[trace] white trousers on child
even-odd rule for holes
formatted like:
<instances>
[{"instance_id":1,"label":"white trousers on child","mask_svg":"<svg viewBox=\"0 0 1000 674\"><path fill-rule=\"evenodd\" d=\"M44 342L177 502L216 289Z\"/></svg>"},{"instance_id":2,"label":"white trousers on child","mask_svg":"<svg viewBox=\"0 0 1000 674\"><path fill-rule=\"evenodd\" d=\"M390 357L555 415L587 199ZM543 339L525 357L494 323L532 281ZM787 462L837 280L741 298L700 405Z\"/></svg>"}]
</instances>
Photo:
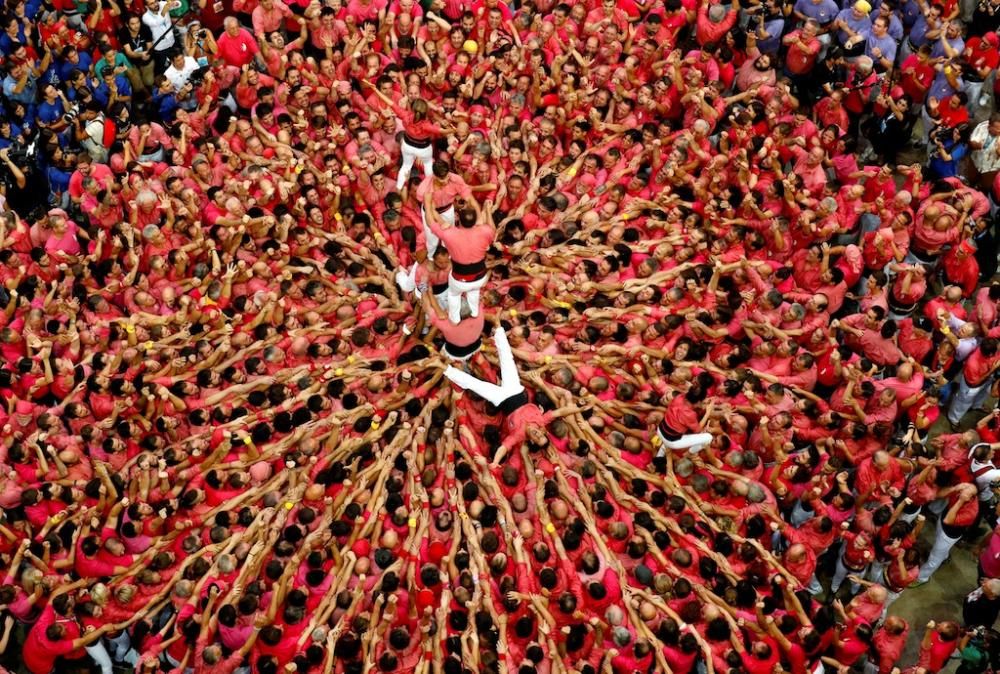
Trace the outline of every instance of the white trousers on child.
<instances>
[{"instance_id":1,"label":"white trousers on child","mask_svg":"<svg viewBox=\"0 0 1000 674\"><path fill-rule=\"evenodd\" d=\"M675 440L670 440L657 428L657 434L660 441L660 447L657 453L658 458L666 455L666 449L675 450L682 450L686 449L692 454L698 453L702 447L711 443L713 436L709 433L702 433L686 434Z\"/></svg>"},{"instance_id":2,"label":"white trousers on child","mask_svg":"<svg viewBox=\"0 0 1000 674\"><path fill-rule=\"evenodd\" d=\"M455 384L464 389L474 392L495 406L499 406L506 400L524 391L524 387L521 383L515 360L504 329L499 326L494 333L494 337L500 368L500 379L497 385L477 378L450 365L443 374Z\"/></svg>"},{"instance_id":3,"label":"white trousers on child","mask_svg":"<svg viewBox=\"0 0 1000 674\"><path fill-rule=\"evenodd\" d=\"M397 191L401 191L408 179L415 160L419 163L425 175L433 160L433 144L429 144L424 148L419 148L409 145L404 139L400 145L402 156L402 164L397 177L396 186Z\"/></svg>"},{"instance_id":4,"label":"white trousers on child","mask_svg":"<svg viewBox=\"0 0 1000 674\"><path fill-rule=\"evenodd\" d=\"M450 273L447 294L447 307L449 319L452 323L457 325L461 319L462 298L465 297L468 303L471 317L477 317L479 313L480 292L488 279L488 274L484 274L481 278L471 281L463 281L457 279Z\"/></svg>"}]
</instances>

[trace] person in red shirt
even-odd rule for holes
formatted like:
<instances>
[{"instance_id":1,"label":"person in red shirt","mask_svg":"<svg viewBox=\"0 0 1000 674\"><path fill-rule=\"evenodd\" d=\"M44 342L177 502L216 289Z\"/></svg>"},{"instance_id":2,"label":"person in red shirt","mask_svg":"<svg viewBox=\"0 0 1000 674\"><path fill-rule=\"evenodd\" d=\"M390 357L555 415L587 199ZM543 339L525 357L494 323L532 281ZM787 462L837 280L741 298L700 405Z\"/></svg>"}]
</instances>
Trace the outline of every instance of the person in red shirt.
<instances>
[{"instance_id":1,"label":"person in red shirt","mask_svg":"<svg viewBox=\"0 0 1000 674\"><path fill-rule=\"evenodd\" d=\"M934 544L925 562L921 567L917 582L921 584L926 583L937 570L946 560L953 546L959 541L966 531L976 520L979 508L978 491L973 483L962 483L939 491L939 497L947 499L947 509L938 521ZM939 665L943 665L943 660Z\"/></svg>"},{"instance_id":2,"label":"person in red shirt","mask_svg":"<svg viewBox=\"0 0 1000 674\"><path fill-rule=\"evenodd\" d=\"M896 615L890 615L885 620L873 637L873 644L878 654L878 674L889 674L900 661L908 637L910 632L908 623L902 618Z\"/></svg>"},{"instance_id":3,"label":"person in red shirt","mask_svg":"<svg viewBox=\"0 0 1000 674\"><path fill-rule=\"evenodd\" d=\"M525 439L538 446L544 446L549 443L546 427L551 420L559 416L571 413L577 409L574 405L565 406L551 413L543 414L537 406L530 402L520 378L517 366L503 325L497 327L493 335L500 367L499 384L494 384L477 378L450 365L444 372L444 376L461 388L474 392L498 408L507 416L506 427L507 433L493 463L498 465L507 452L517 450Z\"/></svg>"},{"instance_id":4,"label":"person in red shirt","mask_svg":"<svg viewBox=\"0 0 1000 674\"><path fill-rule=\"evenodd\" d=\"M224 33L217 40L217 53L219 57L226 65L239 70L256 60L263 71L265 65L259 57L259 47L250 32L240 27L239 23L235 17L227 17L224 22Z\"/></svg>"},{"instance_id":5,"label":"person in red shirt","mask_svg":"<svg viewBox=\"0 0 1000 674\"><path fill-rule=\"evenodd\" d=\"M982 405L989 393L993 375L1000 366L1000 342L992 337L986 337L966 359L962 367L962 373L958 380L957 390L953 395L948 411L948 419L953 426L957 425L969 410Z\"/></svg>"},{"instance_id":6,"label":"person in red shirt","mask_svg":"<svg viewBox=\"0 0 1000 674\"><path fill-rule=\"evenodd\" d=\"M712 0L702 0L697 13L695 34L698 42L702 47L719 43L723 37L733 28L739 15L740 7L738 0L734 0L729 10L721 4Z\"/></svg>"},{"instance_id":7,"label":"person in red shirt","mask_svg":"<svg viewBox=\"0 0 1000 674\"><path fill-rule=\"evenodd\" d=\"M938 624L932 620L927 623L923 638L920 644L919 665L930 674L937 674L946 664L957 648L961 630L957 623L949 621Z\"/></svg>"},{"instance_id":8,"label":"person in red shirt","mask_svg":"<svg viewBox=\"0 0 1000 674\"><path fill-rule=\"evenodd\" d=\"M817 36L819 31L819 25L814 19L808 19L800 30L796 30L789 33L782 38L782 42L789 48L786 60L786 71L791 76L802 79L809 75L815 66L822 44Z\"/></svg>"}]
</instances>

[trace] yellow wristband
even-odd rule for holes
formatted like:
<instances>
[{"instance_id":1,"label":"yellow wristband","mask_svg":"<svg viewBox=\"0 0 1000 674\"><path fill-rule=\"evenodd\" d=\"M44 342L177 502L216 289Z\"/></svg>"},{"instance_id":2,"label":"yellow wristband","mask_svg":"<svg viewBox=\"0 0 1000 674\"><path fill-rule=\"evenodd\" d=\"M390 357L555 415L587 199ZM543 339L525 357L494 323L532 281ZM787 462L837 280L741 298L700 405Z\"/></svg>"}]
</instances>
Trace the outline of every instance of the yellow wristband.
<instances>
[{"instance_id":1,"label":"yellow wristband","mask_svg":"<svg viewBox=\"0 0 1000 674\"><path fill-rule=\"evenodd\" d=\"M343 368L336 368L335 370L335 374L338 376L342 376L344 373L344 372Z\"/></svg>"},{"instance_id":2,"label":"yellow wristband","mask_svg":"<svg viewBox=\"0 0 1000 674\"><path fill-rule=\"evenodd\" d=\"M284 506L286 510L291 510L294 506L295 505L291 502L286 501L285 503L284 501Z\"/></svg>"},{"instance_id":3,"label":"yellow wristband","mask_svg":"<svg viewBox=\"0 0 1000 674\"><path fill-rule=\"evenodd\" d=\"M515 309L511 309L510 311L510 315L513 317L517 317L518 313L519 312Z\"/></svg>"},{"instance_id":4,"label":"yellow wristband","mask_svg":"<svg viewBox=\"0 0 1000 674\"><path fill-rule=\"evenodd\" d=\"M152 350L154 347L154 342L152 341L146 341L144 345L145 349L148 351Z\"/></svg>"},{"instance_id":5,"label":"yellow wristband","mask_svg":"<svg viewBox=\"0 0 1000 674\"><path fill-rule=\"evenodd\" d=\"M349 364L353 364L355 361L355 360L354 356L350 355L347 357L347 361Z\"/></svg>"},{"instance_id":6,"label":"yellow wristband","mask_svg":"<svg viewBox=\"0 0 1000 674\"><path fill-rule=\"evenodd\" d=\"M543 360L547 364L552 362L552 356L548 355L546 355Z\"/></svg>"},{"instance_id":7,"label":"yellow wristband","mask_svg":"<svg viewBox=\"0 0 1000 674\"><path fill-rule=\"evenodd\" d=\"M371 424L371 429L374 430L378 430L380 426L379 422L377 421L372 421Z\"/></svg>"},{"instance_id":8,"label":"yellow wristband","mask_svg":"<svg viewBox=\"0 0 1000 674\"><path fill-rule=\"evenodd\" d=\"M651 443L653 447L657 447L661 444L661 440L659 436L658 435L654 435L651 440Z\"/></svg>"},{"instance_id":9,"label":"yellow wristband","mask_svg":"<svg viewBox=\"0 0 1000 674\"><path fill-rule=\"evenodd\" d=\"M545 525L545 527L547 532L550 533L554 533L556 530L554 525L550 522Z\"/></svg>"},{"instance_id":10,"label":"yellow wristband","mask_svg":"<svg viewBox=\"0 0 1000 674\"><path fill-rule=\"evenodd\" d=\"M941 328L941 330L942 334L946 335L951 334L951 328L946 326Z\"/></svg>"},{"instance_id":11,"label":"yellow wristband","mask_svg":"<svg viewBox=\"0 0 1000 674\"><path fill-rule=\"evenodd\" d=\"M125 328L126 332L130 334L134 334L136 330L135 326L131 324L126 324Z\"/></svg>"},{"instance_id":12,"label":"yellow wristband","mask_svg":"<svg viewBox=\"0 0 1000 674\"><path fill-rule=\"evenodd\" d=\"M342 220L342 216L339 212L334 214L334 218L336 221L340 221Z\"/></svg>"},{"instance_id":13,"label":"yellow wristband","mask_svg":"<svg viewBox=\"0 0 1000 674\"><path fill-rule=\"evenodd\" d=\"M572 309L572 305L570 303L563 301L558 301L554 303L557 305L556 306L561 308L568 309L566 310Z\"/></svg>"},{"instance_id":14,"label":"yellow wristband","mask_svg":"<svg viewBox=\"0 0 1000 674\"><path fill-rule=\"evenodd\" d=\"M408 521L408 527L412 528L416 528L417 522L415 518L409 518Z\"/></svg>"},{"instance_id":15,"label":"yellow wristband","mask_svg":"<svg viewBox=\"0 0 1000 674\"><path fill-rule=\"evenodd\" d=\"M245 436L243 439L243 443L248 446L252 444L252 440L250 436Z\"/></svg>"}]
</instances>

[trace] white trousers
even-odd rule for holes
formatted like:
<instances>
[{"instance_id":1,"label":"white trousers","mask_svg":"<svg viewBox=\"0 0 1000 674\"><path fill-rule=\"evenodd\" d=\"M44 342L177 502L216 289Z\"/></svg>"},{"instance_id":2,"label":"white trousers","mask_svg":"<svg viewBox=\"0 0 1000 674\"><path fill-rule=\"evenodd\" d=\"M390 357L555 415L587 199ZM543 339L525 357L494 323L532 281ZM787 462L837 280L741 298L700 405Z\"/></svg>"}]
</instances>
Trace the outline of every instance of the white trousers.
<instances>
[{"instance_id":1,"label":"white trousers","mask_svg":"<svg viewBox=\"0 0 1000 674\"><path fill-rule=\"evenodd\" d=\"M465 297L468 303L471 317L477 317L479 313L480 289L485 285L488 279L488 274L473 281L460 281L450 274L447 293L447 307L449 319L452 323L457 325L461 319L462 298Z\"/></svg>"},{"instance_id":2,"label":"white trousers","mask_svg":"<svg viewBox=\"0 0 1000 674\"><path fill-rule=\"evenodd\" d=\"M658 458L666 455L665 449L676 450L682 450L686 449L692 454L696 454L706 445L711 443L713 436L708 433L683 434L679 439L674 440L670 440L657 428L657 434L661 442L660 447L657 453Z\"/></svg>"},{"instance_id":3,"label":"white trousers","mask_svg":"<svg viewBox=\"0 0 1000 674\"><path fill-rule=\"evenodd\" d=\"M418 299L422 297L423 292L427 290L428 287L426 283L417 284L416 279L416 273L419 263L415 263L408 269L401 269L396 272L395 279L397 284L403 292L413 292ZM434 295L439 305L443 307L447 306L447 290Z\"/></svg>"},{"instance_id":4,"label":"white trousers","mask_svg":"<svg viewBox=\"0 0 1000 674\"><path fill-rule=\"evenodd\" d=\"M440 242L438 237L433 233L427 224L427 220L426 215L422 208L421 213L424 231L426 246L428 257L432 257L436 251ZM455 222L455 210L453 205L447 210L439 213L439 216L447 223L453 226Z\"/></svg>"},{"instance_id":5,"label":"white trousers","mask_svg":"<svg viewBox=\"0 0 1000 674\"><path fill-rule=\"evenodd\" d=\"M937 523L935 542L925 563L921 566L918 578L918 582L927 582L948 557L951 549L961 538L952 538L945 533L943 529L941 519Z\"/></svg>"},{"instance_id":6,"label":"white trousers","mask_svg":"<svg viewBox=\"0 0 1000 674\"><path fill-rule=\"evenodd\" d=\"M102 640L99 640L85 647L86 651L100 668L102 674L112 674L112 662L109 654Z\"/></svg>"},{"instance_id":7,"label":"white trousers","mask_svg":"<svg viewBox=\"0 0 1000 674\"><path fill-rule=\"evenodd\" d=\"M408 179L415 161L419 163L421 168L426 176L428 168L431 164L433 160L433 143L424 148L419 148L409 145L404 139L400 145L402 156L402 163L397 177L396 186L397 191L402 190Z\"/></svg>"},{"instance_id":8,"label":"white trousers","mask_svg":"<svg viewBox=\"0 0 1000 674\"><path fill-rule=\"evenodd\" d=\"M508 341L505 331L502 327L498 327L494 333L494 337L500 368L500 379L497 385L477 378L450 365L443 374L455 384L464 389L474 392L495 406L499 406L506 400L524 391L511 348Z\"/></svg>"},{"instance_id":9,"label":"white trousers","mask_svg":"<svg viewBox=\"0 0 1000 674\"><path fill-rule=\"evenodd\" d=\"M958 388L952 398L947 415L949 421L956 426L968 411L983 404L990 390L991 379L989 377L981 386L973 387L968 385L963 374L958 377Z\"/></svg>"}]
</instances>

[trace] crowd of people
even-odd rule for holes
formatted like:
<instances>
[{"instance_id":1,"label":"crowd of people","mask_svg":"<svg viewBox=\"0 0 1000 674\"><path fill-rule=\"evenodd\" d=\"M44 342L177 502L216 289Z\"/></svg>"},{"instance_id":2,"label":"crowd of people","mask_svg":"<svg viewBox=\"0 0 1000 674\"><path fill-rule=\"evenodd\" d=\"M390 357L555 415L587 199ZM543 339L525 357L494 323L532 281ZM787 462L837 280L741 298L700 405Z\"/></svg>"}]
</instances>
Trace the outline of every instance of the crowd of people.
<instances>
[{"instance_id":1,"label":"crowd of people","mask_svg":"<svg viewBox=\"0 0 1000 674\"><path fill-rule=\"evenodd\" d=\"M994 111L1000 0L969 0L577 0L473 0L5 0L0 11L0 324L0 660L10 672L228 674L415 672L422 674L762 674L938 672L956 658L963 674L999 667L1000 529L998 522L1000 297L993 216L1000 201L1000 113ZM965 599L962 619L910 624L891 609L901 592L934 580L961 540L982 537L978 584Z\"/></svg>"}]
</instances>

